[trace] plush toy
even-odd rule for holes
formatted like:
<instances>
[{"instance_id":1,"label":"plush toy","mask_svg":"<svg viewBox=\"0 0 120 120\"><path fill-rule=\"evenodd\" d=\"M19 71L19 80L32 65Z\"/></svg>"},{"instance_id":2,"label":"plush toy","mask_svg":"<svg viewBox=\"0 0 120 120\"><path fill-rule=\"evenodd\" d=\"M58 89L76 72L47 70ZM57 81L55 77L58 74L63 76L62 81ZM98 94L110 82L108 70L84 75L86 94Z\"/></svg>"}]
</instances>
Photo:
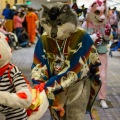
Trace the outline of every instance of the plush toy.
<instances>
[{"instance_id":1,"label":"plush toy","mask_svg":"<svg viewBox=\"0 0 120 120\"><path fill-rule=\"evenodd\" d=\"M107 17L107 13L106 0L96 0L92 2L92 3L88 9L87 15L86 16L86 20L83 24L82 26L90 35L93 40L95 45L97 49L98 54L99 52L99 57L101 62L101 66L99 67L101 80L102 80L102 86L98 95L100 100L100 104L102 107L103 108L108 108L108 106L105 100L106 100L106 92L107 78L106 80L107 76L107 54L106 54L108 50L107 51L107 47L106 47L110 40L111 32L111 27L109 21L109 19Z\"/></svg>"},{"instance_id":2,"label":"plush toy","mask_svg":"<svg viewBox=\"0 0 120 120\"><path fill-rule=\"evenodd\" d=\"M34 59L33 63L32 68L33 83L36 84L43 82L45 83L45 91L47 95L50 105L50 109L52 117L56 120L62 119L63 120L78 120L83 119L86 112L86 110L91 111L92 105L99 90L101 83L99 76L98 67L100 63L97 52L93 43L90 37L83 29L79 29L78 24L78 19L76 14L73 10L68 4L60 3L56 3L47 6L43 5L43 12L41 20L41 24L44 28L45 32L39 39L36 45L34 55Z\"/></svg>"},{"instance_id":3,"label":"plush toy","mask_svg":"<svg viewBox=\"0 0 120 120\"><path fill-rule=\"evenodd\" d=\"M11 49L9 46L7 42L6 37L3 33L0 33L0 111L5 117L5 119L12 120L18 120L16 119L23 120L37 120L42 117L45 112L47 109L49 104L48 103L48 99L47 101L46 95L43 89L44 88L44 84L41 84L32 88L31 88L29 83L17 66L10 63L10 61L12 57Z\"/></svg>"}]
</instances>

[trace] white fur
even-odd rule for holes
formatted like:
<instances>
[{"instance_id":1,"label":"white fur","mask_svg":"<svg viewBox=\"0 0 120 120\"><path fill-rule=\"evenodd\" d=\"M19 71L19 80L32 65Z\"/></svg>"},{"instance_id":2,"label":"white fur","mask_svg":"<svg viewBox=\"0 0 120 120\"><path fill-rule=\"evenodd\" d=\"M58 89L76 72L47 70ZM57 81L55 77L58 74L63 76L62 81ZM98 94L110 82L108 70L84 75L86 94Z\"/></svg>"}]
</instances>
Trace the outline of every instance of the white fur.
<instances>
[{"instance_id":1,"label":"white fur","mask_svg":"<svg viewBox=\"0 0 120 120\"><path fill-rule=\"evenodd\" d=\"M1 32L0 33L0 39L4 39L4 41L7 37Z\"/></svg>"},{"instance_id":2,"label":"white fur","mask_svg":"<svg viewBox=\"0 0 120 120\"><path fill-rule=\"evenodd\" d=\"M78 17L78 21L80 22L84 22L82 21L86 18L83 16L83 12L82 12L81 16Z\"/></svg>"},{"instance_id":3,"label":"white fur","mask_svg":"<svg viewBox=\"0 0 120 120\"><path fill-rule=\"evenodd\" d=\"M15 93L11 93L4 91L0 91L0 104L11 107L16 108L20 107L21 108L26 108L30 106L32 99L30 91L26 88L27 89L23 88L20 88L22 89L18 92L17 93L23 92L27 95L27 99L22 99Z\"/></svg>"},{"instance_id":4,"label":"white fur","mask_svg":"<svg viewBox=\"0 0 120 120\"><path fill-rule=\"evenodd\" d=\"M100 23L99 21L101 21L102 19L100 18L101 16L98 16L93 13L93 12L89 12L89 13L87 13L87 16L86 16L88 21L90 21L91 22L94 23L95 26L104 25L106 21L104 18L103 22ZM98 21L98 20L100 20ZM102 18L103 18L103 17Z\"/></svg>"},{"instance_id":5,"label":"white fur","mask_svg":"<svg viewBox=\"0 0 120 120\"><path fill-rule=\"evenodd\" d=\"M69 37L70 36L72 32L76 30L76 26L73 24L69 22L70 23L66 23L59 27L58 28L57 36L56 39L63 40ZM51 27L46 24L43 24L43 26L46 32L50 37L51 35Z\"/></svg>"},{"instance_id":6,"label":"white fur","mask_svg":"<svg viewBox=\"0 0 120 120\"><path fill-rule=\"evenodd\" d=\"M97 36L95 32L94 34L90 35L90 36L94 42L95 42L98 37Z\"/></svg>"},{"instance_id":7,"label":"white fur","mask_svg":"<svg viewBox=\"0 0 120 120\"><path fill-rule=\"evenodd\" d=\"M100 6L95 9L102 11L106 8L104 6Z\"/></svg>"},{"instance_id":8,"label":"white fur","mask_svg":"<svg viewBox=\"0 0 120 120\"><path fill-rule=\"evenodd\" d=\"M7 38L2 34L0 34L0 38L1 36L0 41L0 56L1 54L0 63L0 68L1 68L5 65L9 63L12 57L11 49L8 44L5 38Z\"/></svg>"},{"instance_id":9,"label":"white fur","mask_svg":"<svg viewBox=\"0 0 120 120\"><path fill-rule=\"evenodd\" d=\"M70 33L74 33L72 32L76 30L76 26L74 24L70 23L66 23L64 24L60 27L58 29L57 36L56 40L57 39L63 40L67 38L72 34Z\"/></svg>"},{"instance_id":10,"label":"white fur","mask_svg":"<svg viewBox=\"0 0 120 120\"><path fill-rule=\"evenodd\" d=\"M103 13L105 9L107 11L106 9L106 5L103 3L101 5L96 4L96 10L98 10L101 11L103 14L102 15L101 14L100 15L96 15L93 10L92 7L93 4L96 3L96 0L92 2L92 3L88 9L86 17L88 21L92 22L95 26L99 26L105 24L106 21L106 12L105 13ZM93 7L95 7L94 5ZM103 2L103 1L102 2Z\"/></svg>"}]
</instances>

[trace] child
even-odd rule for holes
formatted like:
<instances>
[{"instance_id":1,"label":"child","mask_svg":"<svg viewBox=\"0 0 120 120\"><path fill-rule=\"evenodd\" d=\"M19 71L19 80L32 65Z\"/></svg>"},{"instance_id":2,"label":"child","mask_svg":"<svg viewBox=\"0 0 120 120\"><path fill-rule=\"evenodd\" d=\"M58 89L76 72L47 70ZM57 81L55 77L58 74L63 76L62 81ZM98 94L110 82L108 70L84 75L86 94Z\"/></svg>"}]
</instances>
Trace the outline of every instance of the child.
<instances>
[{"instance_id":1,"label":"child","mask_svg":"<svg viewBox=\"0 0 120 120\"><path fill-rule=\"evenodd\" d=\"M19 44L21 47L25 47L29 46L30 48L31 44L29 41L29 38L25 30L25 28L21 28L20 32L18 34L18 40Z\"/></svg>"}]
</instances>

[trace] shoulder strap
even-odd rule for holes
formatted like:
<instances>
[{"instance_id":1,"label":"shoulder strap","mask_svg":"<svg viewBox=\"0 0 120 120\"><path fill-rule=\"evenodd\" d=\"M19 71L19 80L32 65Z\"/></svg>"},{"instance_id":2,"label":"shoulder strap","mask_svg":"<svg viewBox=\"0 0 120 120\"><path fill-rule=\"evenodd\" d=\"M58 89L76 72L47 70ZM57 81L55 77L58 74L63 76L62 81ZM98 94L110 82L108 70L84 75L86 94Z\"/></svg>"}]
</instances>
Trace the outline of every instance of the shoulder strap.
<instances>
[{"instance_id":1,"label":"shoulder strap","mask_svg":"<svg viewBox=\"0 0 120 120\"><path fill-rule=\"evenodd\" d=\"M12 64L9 65L8 73L8 77L10 81L11 85L12 83L12 79L10 75L10 71L11 71L13 67L14 69L14 65Z\"/></svg>"}]
</instances>

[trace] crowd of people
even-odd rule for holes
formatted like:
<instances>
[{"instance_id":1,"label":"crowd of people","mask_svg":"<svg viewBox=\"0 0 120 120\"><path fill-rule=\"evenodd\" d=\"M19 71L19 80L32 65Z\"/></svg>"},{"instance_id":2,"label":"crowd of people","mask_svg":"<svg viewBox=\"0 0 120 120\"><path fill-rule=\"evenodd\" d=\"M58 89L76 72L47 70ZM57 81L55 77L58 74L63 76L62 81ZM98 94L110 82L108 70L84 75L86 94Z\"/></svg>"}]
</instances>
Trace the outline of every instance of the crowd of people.
<instances>
[{"instance_id":1,"label":"crowd of people","mask_svg":"<svg viewBox=\"0 0 120 120\"><path fill-rule=\"evenodd\" d=\"M26 8L28 7L22 7L18 9L14 6L10 7L10 5L7 1L6 6L7 7L3 10L2 15L4 16L4 20L1 20L0 25L0 32L4 33L7 37L8 36L9 41L14 42L9 45L15 49L15 50L19 47L29 47L33 44L35 44L35 40L36 34L41 34L42 32L42 28L40 26L40 20L39 22L40 18L40 13L42 9L36 10L30 7ZM15 38L14 39L10 39L12 38L11 34L15 36Z\"/></svg>"}]
</instances>

